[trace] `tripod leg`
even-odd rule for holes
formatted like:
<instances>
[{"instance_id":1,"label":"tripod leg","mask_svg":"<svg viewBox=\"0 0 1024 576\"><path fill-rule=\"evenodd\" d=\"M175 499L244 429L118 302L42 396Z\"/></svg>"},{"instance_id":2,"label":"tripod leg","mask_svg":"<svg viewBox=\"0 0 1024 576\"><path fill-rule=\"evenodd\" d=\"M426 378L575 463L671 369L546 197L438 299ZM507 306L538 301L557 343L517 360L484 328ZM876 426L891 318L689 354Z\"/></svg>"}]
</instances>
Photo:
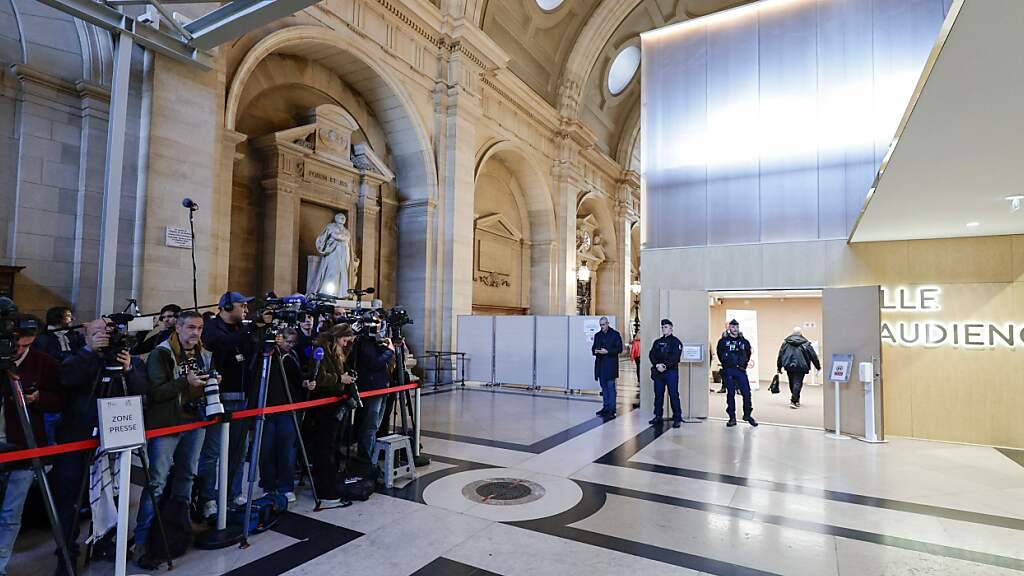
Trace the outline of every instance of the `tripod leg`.
<instances>
[{"instance_id":1,"label":"tripod leg","mask_svg":"<svg viewBox=\"0 0 1024 576\"><path fill-rule=\"evenodd\" d=\"M146 484L144 491L151 499L154 510L154 516L163 546L165 558L169 570L173 568L173 563L170 552L166 533L158 500L150 487L151 485L151 475L147 452L145 448L141 448L139 453ZM121 453L122 458L131 458L131 452ZM124 492L125 496L129 493Z\"/></svg>"},{"instance_id":2,"label":"tripod leg","mask_svg":"<svg viewBox=\"0 0 1024 576\"><path fill-rule=\"evenodd\" d=\"M316 507L319 507L320 501L317 494L314 480L312 476L312 470L301 432L300 421L295 411L291 409L290 413L296 433L298 441L300 454L310 483L310 487ZM289 404L293 404L294 402L286 372L282 360L279 364L282 380L287 399Z\"/></svg>"},{"instance_id":3,"label":"tripod leg","mask_svg":"<svg viewBox=\"0 0 1024 576\"><path fill-rule=\"evenodd\" d=\"M260 455L265 417L262 413L256 419L255 435L249 468L247 495L245 514L243 518L243 533L240 548L249 548L248 537L250 533L250 523L253 500L254 487ZM273 356L272 350L266 350L263 355L258 402L258 406L261 410L266 408L266 396L269 377L270 366Z\"/></svg>"}]
</instances>

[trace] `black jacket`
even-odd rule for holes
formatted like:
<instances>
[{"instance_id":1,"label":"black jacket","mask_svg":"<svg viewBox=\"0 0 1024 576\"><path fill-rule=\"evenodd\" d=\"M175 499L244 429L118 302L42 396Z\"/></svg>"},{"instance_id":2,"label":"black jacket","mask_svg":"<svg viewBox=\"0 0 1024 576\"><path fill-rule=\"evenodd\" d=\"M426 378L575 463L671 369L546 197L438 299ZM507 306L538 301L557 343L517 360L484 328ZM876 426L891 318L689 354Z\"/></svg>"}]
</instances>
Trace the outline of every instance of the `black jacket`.
<instances>
[{"instance_id":1,"label":"black jacket","mask_svg":"<svg viewBox=\"0 0 1024 576\"><path fill-rule=\"evenodd\" d=\"M623 343L620 334L610 326L607 332L599 331L595 334L591 352L595 355L594 377L596 381L603 378L607 380L617 379L618 375L619 356L623 350ZM606 349L608 353L604 355L598 355L595 351L602 348Z\"/></svg>"},{"instance_id":2,"label":"black jacket","mask_svg":"<svg viewBox=\"0 0 1024 576\"><path fill-rule=\"evenodd\" d=\"M682 351L682 344L680 340L673 335L668 335L655 340L649 353L652 375L657 374L656 364L664 364L667 371L676 369L680 360Z\"/></svg>"},{"instance_id":3,"label":"black jacket","mask_svg":"<svg viewBox=\"0 0 1024 576\"><path fill-rule=\"evenodd\" d=\"M252 329L242 325L228 325L219 315L205 323L202 336L203 347L212 352L214 368L221 374L220 393L245 393L251 397L254 390L250 371L257 349Z\"/></svg>"},{"instance_id":4,"label":"black jacket","mask_svg":"<svg viewBox=\"0 0 1024 576\"><path fill-rule=\"evenodd\" d=\"M94 436L98 423L97 400L98 396L93 387L98 381L103 365L102 357L88 348L83 348L62 363L60 381L65 398L65 409L57 430L57 439L59 443L88 439ZM125 376L125 383L129 395L145 395L148 387L146 368L141 359L133 357L131 363L132 368ZM107 397L121 396L121 389L108 391Z\"/></svg>"},{"instance_id":5,"label":"black jacket","mask_svg":"<svg viewBox=\"0 0 1024 576\"><path fill-rule=\"evenodd\" d=\"M777 371L786 370L805 374L809 372L812 363L817 370L821 369L820 362L815 351L809 341L801 335L793 334L786 338L780 348L777 359Z\"/></svg>"},{"instance_id":6,"label":"black jacket","mask_svg":"<svg viewBox=\"0 0 1024 576\"><path fill-rule=\"evenodd\" d=\"M391 384L389 363L395 356L394 352L382 345L377 344L372 338L360 337L357 341L354 352L355 356L355 368L358 374L357 386L360 391L366 391L385 388Z\"/></svg>"},{"instance_id":7,"label":"black jacket","mask_svg":"<svg viewBox=\"0 0 1024 576\"><path fill-rule=\"evenodd\" d=\"M746 369L752 354L752 348L750 343L745 338L741 332L735 338L731 337L726 331L717 343L717 352L719 361L724 369L735 368Z\"/></svg>"},{"instance_id":8,"label":"black jacket","mask_svg":"<svg viewBox=\"0 0 1024 576\"><path fill-rule=\"evenodd\" d=\"M56 360L59 363L75 354L85 346L84 336L78 331L69 329L66 333L70 350L62 352L58 335L53 332L41 332L31 347L45 353Z\"/></svg>"},{"instance_id":9,"label":"black jacket","mask_svg":"<svg viewBox=\"0 0 1024 576\"><path fill-rule=\"evenodd\" d=\"M285 390L286 385L291 394L291 398L293 402L304 399L302 386L303 374L299 357L296 349L290 352L276 357L271 367L270 371L267 394L266 406L283 405L289 403L288 394ZM282 377L282 365L284 369L284 377Z\"/></svg>"},{"instance_id":10,"label":"black jacket","mask_svg":"<svg viewBox=\"0 0 1024 576\"><path fill-rule=\"evenodd\" d=\"M158 332L148 331L150 332L140 332L137 336L137 342L130 352L134 355L142 355L150 353L159 345L168 339L174 331L173 329L164 329Z\"/></svg>"}]
</instances>

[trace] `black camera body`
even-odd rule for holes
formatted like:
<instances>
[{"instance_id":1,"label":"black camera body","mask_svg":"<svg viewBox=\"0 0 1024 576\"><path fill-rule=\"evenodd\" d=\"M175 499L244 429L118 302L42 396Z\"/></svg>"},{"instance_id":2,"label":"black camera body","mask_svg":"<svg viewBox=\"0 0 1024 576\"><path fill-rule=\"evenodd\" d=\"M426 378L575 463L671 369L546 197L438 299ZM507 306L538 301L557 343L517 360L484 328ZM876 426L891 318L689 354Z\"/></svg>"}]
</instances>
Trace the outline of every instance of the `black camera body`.
<instances>
[{"instance_id":1,"label":"black camera body","mask_svg":"<svg viewBox=\"0 0 1024 576\"><path fill-rule=\"evenodd\" d=\"M107 370L115 371L124 369L116 358L122 352L129 352L136 344L136 337L128 332L128 324L135 318L133 314L123 312L111 314L105 317L111 322L108 328L109 344L103 351L104 362Z\"/></svg>"}]
</instances>

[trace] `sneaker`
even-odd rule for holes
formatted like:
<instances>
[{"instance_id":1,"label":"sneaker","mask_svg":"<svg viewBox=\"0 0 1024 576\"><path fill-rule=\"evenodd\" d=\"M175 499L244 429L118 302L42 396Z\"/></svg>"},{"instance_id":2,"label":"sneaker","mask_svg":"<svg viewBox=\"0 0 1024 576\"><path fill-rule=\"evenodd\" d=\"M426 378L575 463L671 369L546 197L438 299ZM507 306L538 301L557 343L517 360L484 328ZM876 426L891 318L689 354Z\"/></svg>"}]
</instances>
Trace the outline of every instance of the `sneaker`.
<instances>
[{"instance_id":1,"label":"sneaker","mask_svg":"<svg viewBox=\"0 0 1024 576\"><path fill-rule=\"evenodd\" d=\"M616 413L612 412L607 412L602 415L602 418L606 421L608 421L616 418Z\"/></svg>"},{"instance_id":2,"label":"sneaker","mask_svg":"<svg viewBox=\"0 0 1024 576\"><path fill-rule=\"evenodd\" d=\"M320 500L319 505L315 510L323 510L335 508L341 508L349 506L353 503L352 502L343 500L339 498L333 499L324 499Z\"/></svg>"},{"instance_id":3,"label":"sneaker","mask_svg":"<svg viewBox=\"0 0 1024 576\"><path fill-rule=\"evenodd\" d=\"M799 404L795 402L791 402L790 407L792 409L797 409L799 408Z\"/></svg>"},{"instance_id":4,"label":"sneaker","mask_svg":"<svg viewBox=\"0 0 1024 576\"><path fill-rule=\"evenodd\" d=\"M602 409L594 413L598 416L605 416L607 413L608 412L604 409Z\"/></svg>"},{"instance_id":5,"label":"sneaker","mask_svg":"<svg viewBox=\"0 0 1024 576\"><path fill-rule=\"evenodd\" d=\"M796 402L795 404L796 408L800 408L801 407L801 403L800 402Z\"/></svg>"},{"instance_id":6,"label":"sneaker","mask_svg":"<svg viewBox=\"0 0 1024 576\"><path fill-rule=\"evenodd\" d=\"M743 419L752 427L757 427L758 425L757 421L752 417L747 417Z\"/></svg>"},{"instance_id":7,"label":"sneaker","mask_svg":"<svg viewBox=\"0 0 1024 576\"><path fill-rule=\"evenodd\" d=\"M737 420L736 422L735 418L730 418L725 426L729 427L733 427L737 425Z\"/></svg>"},{"instance_id":8,"label":"sneaker","mask_svg":"<svg viewBox=\"0 0 1024 576\"><path fill-rule=\"evenodd\" d=\"M246 496L240 495L233 500L233 504L236 506L245 506L247 502Z\"/></svg>"},{"instance_id":9,"label":"sneaker","mask_svg":"<svg viewBox=\"0 0 1024 576\"><path fill-rule=\"evenodd\" d=\"M203 518L210 518L216 516L218 513L218 506L216 501L210 501L206 502L203 506Z\"/></svg>"},{"instance_id":10,"label":"sneaker","mask_svg":"<svg viewBox=\"0 0 1024 576\"><path fill-rule=\"evenodd\" d=\"M649 424L654 425L659 424L663 422L663 419L660 417L655 417L648 421Z\"/></svg>"},{"instance_id":11,"label":"sneaker","mask_svg":"<svg viewBox=\"0 0 1024 576\"><path fill-rule=\"evenodd\" d=\"M285 493L285 496L288 503L295 503L297 500L296 494L290 491Z\"/></svg>"},{"instance_id":12,"label":"sneaker","mask_svg":"<svg viewBox=\"0 0 1024 576\"><path fill-rule=\"evenodd\" d=\"M677 420L674 420L672 424L672 428L680 428L681 426L681 421Z\"/></svg>"}]
</instances>

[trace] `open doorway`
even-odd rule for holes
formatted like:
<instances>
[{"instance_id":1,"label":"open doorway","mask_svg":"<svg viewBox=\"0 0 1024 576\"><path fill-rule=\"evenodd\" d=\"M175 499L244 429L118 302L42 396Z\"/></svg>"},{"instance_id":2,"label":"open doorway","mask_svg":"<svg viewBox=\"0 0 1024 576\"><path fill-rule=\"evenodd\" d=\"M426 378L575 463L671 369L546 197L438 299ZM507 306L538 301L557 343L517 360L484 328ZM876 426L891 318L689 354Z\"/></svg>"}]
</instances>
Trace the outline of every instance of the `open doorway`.
<instances>
[{"instance_id":1,"label":"open doorway","mask_svg":"<svg viewBox=\"0 0 1024 576\"><path fill-rule=\"evenodd\" d=\"M720 366L715 348L729 321L735 318L740 324L740 330L750 342L754 353L748 371L752 392L754 417L764 423L820 428L824 427L823 375L812 366L803 381L798 409L792 406L789 379L785 369L780 376L780 393L772 394L769 389L772 378L776 373L777 359L782 343L797 332L808 341L819 359L825 358L822 325L822 290L766 290L762 291L721 291L709 293L709 340L712 354L709 378L709 417L725 417L726 395L719 374ZM742 400L737 396L737 413L741 412Z\"/></svg>"}]
</instances>

